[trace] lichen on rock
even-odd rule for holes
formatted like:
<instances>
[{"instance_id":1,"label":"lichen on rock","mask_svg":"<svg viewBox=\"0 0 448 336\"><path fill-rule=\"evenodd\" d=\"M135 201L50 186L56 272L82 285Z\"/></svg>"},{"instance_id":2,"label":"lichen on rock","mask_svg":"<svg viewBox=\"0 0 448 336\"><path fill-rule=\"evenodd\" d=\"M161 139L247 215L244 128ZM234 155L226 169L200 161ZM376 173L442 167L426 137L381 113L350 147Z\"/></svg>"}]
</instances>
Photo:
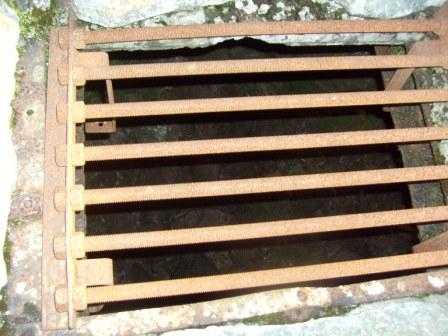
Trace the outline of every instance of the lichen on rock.
<instances>
[{"instance_id":1,"label":"lichen on rock","mask_svg":"<svg viewBox=\"0 0 448 336\"><path fill-rule=\"evenodd\" d=\"M439 88L448 89L448 71L442 68L435 68L431 70L423 69L417 69L415 73L418 86L424 89ZM430 116L432 124L436 126L448 126L448 103L436 103L430 104ZM439 150L445 164L448 164L448 141L441 141L439 144Z\"/></svg>"},{"instance_id":2,"label":"lichen on rock","mask_svg":"<svg viewBox=\"0 0 448 336\"><path fill-rule=\"evenodd\" d=\"M120 27L125 26L150 18L169 13L184 11L190 11L201 7L220 4L228 2L230 0L165 0L161 1L147 0L135 0L131 1L111 0L73 0L73 7L79 19L105 27Z\"/></svg>"}]
</instances>

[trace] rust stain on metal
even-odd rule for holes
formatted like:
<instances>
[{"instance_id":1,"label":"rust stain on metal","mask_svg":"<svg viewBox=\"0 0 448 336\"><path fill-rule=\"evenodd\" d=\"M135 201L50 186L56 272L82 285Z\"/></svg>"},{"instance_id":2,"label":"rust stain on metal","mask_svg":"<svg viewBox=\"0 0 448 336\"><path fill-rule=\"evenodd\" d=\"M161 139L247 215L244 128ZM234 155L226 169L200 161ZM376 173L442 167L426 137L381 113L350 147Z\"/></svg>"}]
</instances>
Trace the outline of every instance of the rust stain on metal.
<instances>
[{"instance_id":1,"label":"rust stain on metal","mask_svg":"<svg viewBox=\"0 0 448 336\"><path fill-rule=\"evenodd\" d=\"M116 131L116 120L102 120L100 121L91 121L85 123L85 133L112 133ZM91 67L77 68L73 68L74 76L74 81L79 84L85 84L85 79L80 78L79 74L89 70L96 65L89 66ZM114 104L115 101L113 89L113 84L111 79L105 79L108 102L110 104ZM109 68L109 58L107 53L103 53L106 55L101 63L103 67ZM81 52L80 55L84 55Z\"/></svg>"},{"instance_id":2,"label":"rust stain on metal","mask_svg":"<svg viewBox=\"0 0 448 336\"><path fill-rule=\"evenodd\" d=\"M176 115L189 114L212 113L224 112L231 113L246 111L317 108L386 105L412 104L448 101L448 89L423 89L421 90L413 90L412 94L406 90L402 91L382 91L306 94L246 97L239 97L223 98L180 100L107 104L95 104L83 105L78 112L82 115L78 118L95 119L152 116Z\"/></svg>"},{"instance_id":3,"label":"rust stain on metal","mask_svg":"<svg viewBox=\"0 0 448 336\"><path fill-rule=\"evenodd\" d=\"M314 34L349 33L383 33L414 32L433 32L437 34L444 31L443 19L436 20L336 20L314 21L286 22L249 22L229 24L207 24L184 26L158 27L105 30L98 30L89 32L81 31L82 39L85 44L98 44L119 42L146 41L170 39L181 39L215 37L271 35Z\"/></svg>"},{"instance_id":4,"label":"rust stain on metal","mask_svg":"<svg viewBox=\"0 0 448 336\"><path fill-rule=\"evenodd\" d=\"M59 85L57 71L58 65L67 63L67 53L61 49L58 42L59 34L64 29L55 29L51 31L50 40L50 56L48 70L48 88L46 114L45 155L44 196L43 212L44 230L43 229L42 264L42 322L43 328L48 330L59 329L63 329L67 327L68 315L57 311L55 305L54 299L56 287L66 282L65 260L59 260L55 257L53 249L53 240L58 235L64 234L65 230L65 218L64 214L56 211L53 198L55 188L65 185L65 169L56 165L55 158L55 150L57 145L62 144L66 142L66 131L65 126L58 123L56 119L56 107L59 102L65 101L67 93L67 87Z\"/></svg>"},{"instance_id":5,"label":"rust stain on metal","mask_svg":"<svg viewBox=\"0 0 448 336\"><path fill-rule=\"evenodd\" d=\"M413 270L430 267L442 266L448 264L448 250L428 252L376 258L355 260L340 262L288 268L210 276L147 282L141 283L87 288L86 295L86 303L92 304L151 298L168 297L178 295L186 295L198 293L209 293L213 292L291 284L295 284L320 280L389 272L400 270Z\"/></svg>"},{"instance_id":6,"label":"rust stain on metal","mask_svg":"<svg viewBox=\"0 0 448 336\"><path fill-rule=\"evenodd\" d=\"M68 71L67 84L67 107L66 130L67 149L65 173L66 173L65 184L66 190L71 190L75 183L75 167L72 163L72 159L71 155L72 147L76 142L76 125L73 120L73 106L76 99L76 85L73 80L73 68L76 63L78 53L74 44L75 36L74 28L75 24L75 20L72 14L69 18L68 47L67 67ZM65 232L66 250L65 254L66 276L67 281L66 286L59 288L64 294L64 288L67 295L66 302L57 300L62 297L57 295L58 291L56 291L56 306L62 307L65 306L68 314L68 328L74 328L76 323L75 300L78 296L76 281L76 272L75 259L72 255L71 241L72 235L76 232L75 223L75 210L69 200L69 194L65 192Z\"/></svg>"},{"instance_id":7,"label":"rust stain on metal","mask_svg":"<svg viewBox=\"0 0 448 336\"><path fill-rule=\"evenodd\" d=\"M448 206L441 206L418 209L411 209L368 213L290 220L286 220L217 226L198 228L145 232L105 235L81 237L85 242L80 246L83 250L76 253L82 255L88 252L112 251L117 250L160 247L197 244L215 242L286 236L359 229L403 225L419 224L448 220Z\"/></svg>"},{"instance_id":8,"label":"rust stain on metal","mask_svg":"<svg viewBox=\"0 0 448 336\"><path fill-rule=\"evenodd\" d=\"M389 184L448 179L448 166L429 166L421 167L386 169L361 171L317 174L290 176L286 176L203 182L127 187L92 189L84 189L78 186L75 194L72 190L72 197L71 202L74 208L80 211L87 205L122 203L182 199L208 197L215 197L291 191L300 191L314 189L320 189L381 184Z\"/></svg>"},{"instance_id":9,"label":"rust stain on metal","mask_svg":"<svg viewBox=\"0 0 448 336\"><path fill-rule=\"evenodd\" d=\"M440 250L448 250L448 231L445 232L440 234L436 236L418 244L414 246L413 247L413 251L417 253L420 252L424 252Z\"/></svg>"},{"instance_id":10,"label":"rust stain on metal","mask_svg":"<svg viewBox=\"0 0 448 336\"><path fill-rule=\"evenodd\" d=\"M379 144L421 142L448 139L448 127L430 127L426 128L397 129L330 133L274 136L262 137L238 138L207 140L136 144L89 146L85 147L81 145L73 154L76 161L83 165L85 161L101 161L180 156L204 155L285 150L342 147Z\"/></svg>"},{"instance_id":11,"label":"rust stain on metal","mask_svg":"<svg viewBox=\"0 0 448 336\"><path fill-rule=\"evenodd\" d=\"M448 179L448 166L432 166L244 179L97 189L87 189L75 183L75 167L90 161L127 160L146 158L221 154L424 142L448 139L448 127L437 127L243 138L99 146L86 146L75 141L76 124L85 123L85 131L110 132L115 130L115 118L270 110L430 103L448 101L448 89L436 89L401 91L402 86L416 67L447 67L445 41L425 41L417 43L408 55L319 57L252 60L234 60L111 66L107 54L83 51L87 44L209 37L331 33L430 32L445 36L448 30L445 18L448 5L433 20L389 20L269 22L84 31L75 27L72 19L69 29L56 30L51 34L46 132L42 299L43 303L43 325L45 329L75 328L76 310L86 310L88 305L111 302L301 283L310 281L406 270L415 270L448 265L448 254L445 238L415 246L414 250L421 253L307 266L131 284L113 284L113 265L110 259L83 259L88 252L108 251L220 242L401 225L410 225L448 220L447 206L315 218L253 223L162 231L90 236L75 231L75 213L90 205L212 197L414 182ZM365 69L399 69L385 91L241 97L126 103L115 103L112 80L140 78L305 71L360 70ZM105 80L109 103L87 105L76 100L76 88L91 80Z\"/></svg>"},{"instance_id":12,"label":"rust stain on metal","mask_svg":"<svg viewBox=\"0 0 448 336\"><path fill-rule=\"evenodd\" d=\"M427 67L448 67L447 54L440 48L434 48L431 54L424 53L399 56L392 55L376 56L317 57L238 60L165 63L121 65L92 67L81 69L76 72L79 81L94 80L164 77L229 74L284 72L319 71L344 70L389 69ZM417 43L423 43L424 47L434 44L438 46L441 41L425 41Z\"/></svg>"}]
</instances>

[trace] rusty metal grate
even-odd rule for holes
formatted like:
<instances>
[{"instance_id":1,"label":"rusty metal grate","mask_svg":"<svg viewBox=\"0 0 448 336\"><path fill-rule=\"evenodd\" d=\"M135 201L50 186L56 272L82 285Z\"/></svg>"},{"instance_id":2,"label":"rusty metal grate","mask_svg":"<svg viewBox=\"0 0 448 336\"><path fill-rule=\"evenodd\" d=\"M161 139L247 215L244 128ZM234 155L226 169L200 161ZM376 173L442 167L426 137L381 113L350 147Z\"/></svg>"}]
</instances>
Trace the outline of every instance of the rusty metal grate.
<instances>
[{"instance_id":1,"label":"rusty metal grate","mask_svg":"<svg viewBox=\"0 0 448 336\"><path fill-rule=\"evenodd\" d=\"M108 251L218 242L402 225L429 223L448 220L447 206L303 219L164 231L92 236L75 231L75 213L91 205L269 193L303 190L429 181L448 179L448 166L417 167L219 181L97 189L87 189L75 183L75 169L90 161L127 160L143 158L184 156L356 146L378 144L396 144L435 141L448 138L448 127L435 127L244 138L119 145L89 146L76 142L76 124L85 124L86 131L109 132L115 129L114 119L147 116L218 113L236 113L244 111L361 106L416 104L448 101L448 89L400 90L415 67L448 67L447 23L443 8L432 20L400 20L248 23L193 26L85 31L73 26L54 30L51 35L47 111L42 291L43 313L43 326L47 329L75 327L76 312L86 310L87 306L101 303L269 286L402 270L417 270L448 264L448 251L444 250L316 265L183 279L114 285L111 259L84 259L88 252ZM163 64L110 65L107 52L86 52L86 47L94 44L183 38L326 33L370 33L376 32L418 32L433 33L435 40L418 42L407 55L323 57L188 62ZM385 91L245 97L126 103L114 103L112 80L120 79L258 73L341 70L361 70L366 69L386 69L397 70ZM106 80L109 104L86 104L76 100L76 88L92 80Z\"/></svg>"}]
</instances>

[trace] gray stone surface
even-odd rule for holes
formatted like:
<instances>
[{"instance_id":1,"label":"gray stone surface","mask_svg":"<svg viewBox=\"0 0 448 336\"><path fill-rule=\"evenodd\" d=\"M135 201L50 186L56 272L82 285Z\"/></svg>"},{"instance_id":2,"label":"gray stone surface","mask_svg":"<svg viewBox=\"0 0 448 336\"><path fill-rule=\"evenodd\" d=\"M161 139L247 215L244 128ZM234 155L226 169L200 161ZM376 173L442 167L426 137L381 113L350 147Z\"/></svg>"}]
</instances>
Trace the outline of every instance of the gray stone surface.
<instances>
[{"instance_id":1,"label":"gray stone surface","mask_svg":"<svg viewBox=\"0 0 448 336\"><path fill-rule=\"evenodd\" d=\"M49 9L51 0L15 0L15 1L19 7L23 10L29 10L35 8L43 11Z\"/></svg>"},{"instance_id":2,"label":"gray stone surface","mask_svg":"<svg viewBox=\"0 0 448 336\"><path fill-rule=\"evenodd\" d=\"M434 6L438 7L443 5L447 0L386 0L388 1L377 0L317 0L320 2L332 2L342 6L350 15L371 18L394 18L403 17L424 10L429 7Z\"/></svg>"},{"instance_id":3,"label":"gray stone surface","mask_svg":"<svg viewBox=\"0 0 448 336\"><path fill-rule=\"evenodd\" d=\"M392 335L438 336L448 335L448 295L434 295L429 297L403 299L380 302L364 305L354 309L345 315L323 318L302 323L287 325L248 326L242 324L220 327L214 326L203 329L191 329L165 333L164 336L200 336L204 335L225 336L239 336L252 335L265 336L269 335L286 336L298 335L305 336L311 335L346 336L379 335L383 336Z\"/></svg>"},{"instance_id":4,"label":"gray stone surface","mask_svg":"<svg viewBox=\"0 0 448 336\"><path fill-rule=\"evenodd\" d=\"M417 83L419 87L427 89L432 88L439 88L448 89L448 71L444 69L440 68L436 68L431 71L426 71L423 69L418 69L415 76ZM431 121L433 125L440 126L448 126L448 103L434 103L429 105L430 115ZM448 141L441 141L439 144L440 153L445 163L448 164Z\"/></svg>"},{"instance_id":5,"label":"gray stone surface","mask_svg":"<svg viewBox=\"0 0 448 336\"><path fill-rule=\"evenodd\" d=\"M32 41L26 46L17 65L18 71L17 81L18 93L13 105L15 112L15 124L13 134L13 142L15 146L17 158L17 176L16 189L13 193L8 230L9 269L7 291L7 319L9 323L12 335L36 335L33 330L39 327L40 319L41 254L42 244L42 210L43 176L44 125L45 117L46 70L45 66L46 60L45 51L47 47L43 41Z\"/></svg>"},{"instance_id":6,"label":"gray stone surface","mask_svg":"<svg viewBox=\"0 0 448 336\"><path fill-rule=\"evenodd\" d=\"M153 0L135 0L131 1L113 0L73 0L74 8L79 19L106 27L117 27L124 26L152 17L168 13L183 11L190 11L201 7L222 4L230 1L228 0L165 0L161 1Z\"/></svg>"},{"instance_id":7,"label":"gray stone surface","mask_svg":"<svg viewBox=\"0 0 448 336\"><path fill-rule=\"evenodd\" d=\"M238 0L166 0L162 1L148 0L123 1L118 0L73 0L74 9L80 19L106 27L116 27L129 25L143 20L170 13L195 11L200 8L216 5L227 4L227 8L234 8L241 12L241 18L245 15L254 16L272 16L272 20L284 20L293 14L298 16L301 20L314 19L317 11L336 12L345 12L350 15L354 16L374 18L393 18L406 16L426 9L432 6L441 6L447 0L395 0L387 1L375 0L322 0L278 1L274 2L270 1Z\"/></svg>"},{"instance_id":8,"label":"gray stone surface","mask_svg":"<svg viewBox=\"0 0 448 336\"><path fill-rule=\"evenodd\" d=\"M15 79L14 77L18 55L16 48L19 36L19 28L17 16L7 7L5 3L0 2L0 39L2 42L2 51L0 54L0 71L1 75L0 104L0 145L2 157L2 163L0 183L0 246L3 246L7 227L10 202L11 194L14 186L16 173L16 158L11 138L12 136L10 125L12 111L11 106L11 101L14 95L15 87ZM6 269L3 258L3 252L0 255L0 287L3 287L6 282Z\"/></svg>"},{"instance_id":9,"label":"gray stone surface","mask_svg":"<svg viewBox=\"0 0 448 336\"><path fill-rule=\"evenodd\" d=\"M445 141L441 141L439 146L440 150L441 153L444 158L445 162L445 164L448 164L448 141L444 140Z\"/></svg>"}]
</instances>

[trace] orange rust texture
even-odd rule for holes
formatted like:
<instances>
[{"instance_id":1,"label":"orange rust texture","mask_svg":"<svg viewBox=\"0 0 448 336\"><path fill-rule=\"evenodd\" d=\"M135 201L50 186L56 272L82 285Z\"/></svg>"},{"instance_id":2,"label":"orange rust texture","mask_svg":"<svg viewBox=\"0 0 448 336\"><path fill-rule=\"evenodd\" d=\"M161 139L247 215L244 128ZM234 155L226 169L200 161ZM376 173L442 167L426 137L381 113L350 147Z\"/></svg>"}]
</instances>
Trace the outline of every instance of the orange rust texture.
<instances>
[{"instance_id":1,"label":"orange rust texture","mask_svg":"<svg viewBox=\"0 0 448 336\"><path fill-rule=\"evenodd\" d=\"M48 70L48 85L46 115L45 128L45 160L44 193L43 220L44 226L43 230L42 259L42 322L43 328L47 330L62 329L66 328L67 324L68 315L57 311L55 305L55 299L54 299L56 287L66 283L66 268L64 260L58 260L55 255L53 249L53 241L56 236L65 234L65 217L64 213L56 211L54 204L54 190L65 185L65 168L56 166L55 157L56 147L65 143L66 139L66 126L58 123L56 119L56 105L67 100L67 87L59 85L57 71L58 66L63 65L67 66L67 53L61 49L58 43L58 34L64 29L52 29L50 36L50 54Z\"/></svg>"},{"instance_id":2,"label":"orange rust texture","mask_svg":"<svg viewBox=\"0 0 448 336\"><path fill-rule=\"evenodd\" d=\"M448 166L427 166L421 167L386 169L304 175L272 177L217 181L144 186L92 189L84 190L83 200L85 205L164 200L238 195L319 189L382 184L387 184L448 179Z\"/></svg>"},{"instance_id":3,"label":"orange rust texture","mask_svg":"<svg viewBox=\"0 0 448 336\"><path fill-rule=\"evenodd\" d=\"M410 104L448 101L448 89L427 89L423 90L356 92L287 95L244 97L182 100L105 104L90 104L84 106L85 118L90 119L167 115L176 115L201 113L232 112L269 110L335 107Z\"/></svg>"},{"instance_id":4,"label":"orange rust texture","mask_svg":"<svg viewBox=\"0 0 448 336\"><path fill-rule=\"evenodd\" d=\"M76 277L77 283L87 286L109 285L113 285L114 282L113 277L113 266L112 259L104 258L96 258L94 259L82 259L76 261Z\"/></svg>"},{"instance_id":5,"label":"orange rust texture","mask_svg":"<svg viewBox=\"0 0 448 336\"><path fill-rule=\"evenodd\" d=\"M76 75L80 81L91 80L118 79L162 77L231 74L254 73L287 72L345 70L387 69L429 67L445 67L448 63L446 57L440 49L431 54L406 55L400 56L392 55L374 56L315 57L288 58L272 59L234 60L189 62L179 62L148 64L140 64L105 66L78 68ZM439 41L425 41L439 44Z\"/></svg>"},{"instance_id":6,"label":"orange rust texture","mask_svg":"<svg viewBox=\"0 0 448 336\"><path fill-rule=\"evenodd\" d=\"M224 139L202 140L156 143L151 143L115 145L91 146L80 148L76 154L80 159L75 161L82 163L86 161L98 161L164 157L201 155L269 151L339 147L380 144L419 142L448 139L448 127L429 127L425 128L395 129L385 130L362 131L312 134L290 135Z\"/></svg>"},{"instance_id":7,"label":"orange rust texture","mask_svg":"<svg viewBox=\"0 0 448 336\"><path fill-rule=\"evenodd\" d=\"M429 32L440 33L444 28L442 19L438 20L336 20L314 21L286 22L251 22L220 24L207 24L183 26L136 28L116 29L111 30L81 31L84 43L89 44L97 44L118 42L147 41L169 39L182 39L208 37L256 36L263 35L315 34L348 33L378 33L419 32Z\"/></svg>"},{"instance_id":8,"label":"orange rust texture","mask_svg":"<svg viewBox=\"0 0 448 336\"><path fill-rule=\"evenodd\" d=\"M415 270L430 267L435 267L448 264L448 250L441 251L366 259L355 260L324 264L247 272L210 276L148 282L99 287L87 287L87 303L91 304L174 296L179 295L186 295L198 293L207 293L240 289L245 289L277 285L294 284L319 280L391 272L399 270Z\"/></svg>"},{"instance_id":9,"label":"orange rust texture","mask_svg":"<svg viewBox=\"0 0 448 336\"><path fill-rule=\"evenodd\" d=\"M160 231L91 236L86 237L84 245L85 252L94 252L130 249L174 246L228 241L298 235L359 229L400 225L420 224L448 220L448 206L442 206L417 209L411 209L324 217L264 222L195 228Z\"/></svg>"},{"instance_id":10,"label":"orange rust texture","mask_svg":"<svg viewBox=\"0 0 448 336\"><path fill-rule=\"evenodd\" d=\"M421 243L414 246L413 247L413 251L416 252L423 252L441 250L448 250L448 231L446 231L434 237L422 242Z\"/></svg>"}]
</instances>

